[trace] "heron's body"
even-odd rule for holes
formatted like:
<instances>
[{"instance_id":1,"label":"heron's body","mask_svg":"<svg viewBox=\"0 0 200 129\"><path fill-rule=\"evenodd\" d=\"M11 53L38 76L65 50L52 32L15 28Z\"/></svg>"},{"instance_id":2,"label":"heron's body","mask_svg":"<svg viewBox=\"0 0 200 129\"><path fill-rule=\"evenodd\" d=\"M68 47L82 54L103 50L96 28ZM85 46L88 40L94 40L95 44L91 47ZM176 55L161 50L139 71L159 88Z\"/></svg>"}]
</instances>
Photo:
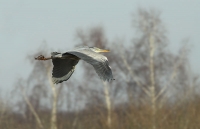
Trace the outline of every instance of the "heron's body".
<instances>
[{"instance_id":1,"label":"heron's body","mask_svg":"<svg viewBox=\"0 0 200 129\"><path fill-rule=\"evenodd\" d=\"M52 74L52 78L53 82L57 84L67 80L70 78L74 71L76 66L80 59L83 60L92 65L99 76L102 80L107 81L113 80L113 77L111 69L108 62L108 59L104 56L98 53L99 52L108 52L107 50L103 50L95 47L82 47L63 53L52 52L50 58L44 58L44 56L40 56L37 58L35 59L39 60L43 60L52 59L53 65L54 65Z\"/></svg>"}]
</instances>

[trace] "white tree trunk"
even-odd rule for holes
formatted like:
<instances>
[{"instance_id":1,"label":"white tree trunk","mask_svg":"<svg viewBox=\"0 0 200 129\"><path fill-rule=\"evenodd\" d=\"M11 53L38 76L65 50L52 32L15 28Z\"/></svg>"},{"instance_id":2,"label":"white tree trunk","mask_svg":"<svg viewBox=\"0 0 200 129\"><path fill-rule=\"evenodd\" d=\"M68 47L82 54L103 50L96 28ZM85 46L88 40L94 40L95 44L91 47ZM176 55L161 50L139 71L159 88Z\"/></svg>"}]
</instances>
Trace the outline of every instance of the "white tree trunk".
<instances>
[{"instance_id":1,"label":"white tree trunk","mask_svg":"<svg viewBox=\"0 0 200 129\"><path fill-rule=\"evenodd\" d=\"M157 108L156 105L156 92L155 83L154 64L154 58L155 46L154 41L155 43L154 37L152 33L150 33L149 41L150 51L149 50L150 54L149 52L150 56L150 61L149 65L150 69L150 80L151 84L149 89L150 91L151 96L151 100L152 116L152 128L155 129L156 129L156 122L155 120Z\"/></svg>"},{"instance_id":2,"label":"white tree trunk","mask_svg":"<svg viewBox=\"0 0 200 129\"><path fill-rule=\"evenodd\" d=\"M109 129L111 126L112 121L111 116L111 102L110 98L109 87L107 83L108 82L103 82L104 88L104 92L106 104L107 110L107 122Z\"/></svg>"},{"instance_id":3,"label":"white tree trunk","mask_svg":"<svg viewBox=\"0 0 200 129\"><path fill-rule=\"evenodd\" d=\"M57 106L58 96L58 92L56 86L53 84L51 74L51 70L49 66L48 71L48 76L50 84L52 90L52 94L53 98L52 101L52 105L51 120L51 129L57 129Z\"/></svg>"},{"instance_id":4,"label":"white tree trunk","mask_svg":"<svg viewBox=\"0 0 200 129\"><path fill-rule=\"evenodd\" d=\"M38 125L40 129L44 129L44 128L40 119L38 115L33 106L27 97L25 92L23 88L21 91L22 91L22 95L31 112L35 118Z\"/></svg>"}]
</instances>

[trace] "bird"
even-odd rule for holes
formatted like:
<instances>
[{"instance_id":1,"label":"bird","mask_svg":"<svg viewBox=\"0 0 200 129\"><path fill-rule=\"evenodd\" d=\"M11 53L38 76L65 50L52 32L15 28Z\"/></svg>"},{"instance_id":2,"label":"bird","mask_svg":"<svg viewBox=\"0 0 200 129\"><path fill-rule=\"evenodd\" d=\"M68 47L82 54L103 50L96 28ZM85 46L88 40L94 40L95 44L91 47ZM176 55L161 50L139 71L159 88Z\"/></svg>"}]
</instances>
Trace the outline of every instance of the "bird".
<instances>
[{"instance_id":1,"label":"bird","mask_svg":"<svg viewBox=\"0 0 200 129\"><path fill-rule=\"evenodd\" d=\"M62 83L63 81L67 81L75 71L75 66L78 64L79 60L83 60L88 63L92 65L97 73L101 80L110 82L111 80L115 80L113 77L112 71L108 61L107 57L99 53L102 52L109 52L109 50L101 49L96 47L80 46L82 47L78 47L72 50L70 50L64 53L54 52L51 53L51 57L47 57L46 59L43 55L41 55L35 58L35 60L43 60L43 61L52 59L53 66L52 75L52 80L54 84Z\"/></svg>"}]
</instances>

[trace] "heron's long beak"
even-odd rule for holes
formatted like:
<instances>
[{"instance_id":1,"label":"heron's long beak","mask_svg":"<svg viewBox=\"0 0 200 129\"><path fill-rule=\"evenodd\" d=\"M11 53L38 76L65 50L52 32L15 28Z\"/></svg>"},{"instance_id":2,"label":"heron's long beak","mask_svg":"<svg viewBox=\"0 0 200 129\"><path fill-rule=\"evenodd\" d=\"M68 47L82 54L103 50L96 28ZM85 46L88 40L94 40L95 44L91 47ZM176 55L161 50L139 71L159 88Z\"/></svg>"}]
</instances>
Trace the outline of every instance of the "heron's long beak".
<instances>
[{"instance_id":1,"label":"heron's long beak","mask_svg":"<svg viewBox=\"0 0 200 129\"><path fill-rule=\"evenodd\" d=\"M99 52L111 52L109 50L101 49L100 48Z\"/></svg>"}]
</instances>

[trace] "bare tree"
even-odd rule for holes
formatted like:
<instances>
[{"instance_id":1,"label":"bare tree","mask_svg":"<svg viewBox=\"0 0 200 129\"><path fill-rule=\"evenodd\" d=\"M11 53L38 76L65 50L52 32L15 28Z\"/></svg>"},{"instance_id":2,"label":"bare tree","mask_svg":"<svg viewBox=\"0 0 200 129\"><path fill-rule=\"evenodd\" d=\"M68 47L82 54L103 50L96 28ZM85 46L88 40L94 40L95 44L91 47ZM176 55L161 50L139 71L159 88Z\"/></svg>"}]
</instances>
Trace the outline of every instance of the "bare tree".
<instances>
[{"instance_id":1,"label":"bare tree","mask_svg":"<svg viewBox=\"0 0 200 129\"><path fill-rule=\"evenodd\" d=\"M100 27L94 27L96 28L92 28L89 33L85 33L81 30L78 30L77 32L77 36L80 42L79 45L82 45L93 46L101 48L106 49L107 47L108 42L105 36L102 28ZM100 81L100 80L97 75L96 76L95 78L92 76L96 74L95 72L94 74L94 70L90 70L92 66L86 65L84 64L83 66L88 70L84 70L85 74L89 75L87 76L88 78L84 80L93 80L88 82L90 82L90 84L88 83L85 85L91 85L92 82L93 83L100 84L100 87L102 83L104 87L105 88L99 89L96 90L102 91L97 94L94 95L104 95L104 99L106 104L107 114L107 122L109 129L111 126L111 120L112 122L111 113L111 108L112 110L111 103L111 99L110 90L110 86L109 84L105 82L99 83ZM92 98L95 98L93 95ZM103 94L100 93L103 92ZM89 88L88 86L87 88ZM97 98L99 98L98 96Z\"/></svg>"},{"instance_id":2,"label":"bare tree","mask_svg":"<svg viewBox=\"0 0 200 129\"><path fill-rule=\"evenodd\" d=\"M21 87L21 89L22 95L29 108L31 112L34 116L40 129L44 129L44 127L38 114L35 110L29 99L28 99L23 87Z\"/></svg>"},{"instance_id":3,"label":"bare tree","mask_svg":"<svg viewBox=\"0 0 200 129\"><path fill-rule=\"evenodd\" d=\"M51 129L57 129L57 111L58 97L58 93L59 93L57 88L53 83L51 77L52 79L51 71L51 67L47 67L47 72L48 70L47 74L50 85L52 92L53 99L52 100L52 105L51 120Z\"/></svg>"},{"instance_id":4,"label":"bare tree","mask_svg":"<svg viewBox=\"0 0 200 129\"><path fill-rule=\"evenodd\" d=\"M51 61L35 61L34 58L35 57L41 54L47 55L47 54L51 53L45 50L39 50L38 52L33 55L29 55L27 58L29 59L33 66L33 70L28 79L21 84L19 87L21 87L22 84L25 88L27 93L26 94L24 88L23 88L21 88L22 97L23 97L28 107L28 108L35 118L38 124L38 125L41 129L44 128L44 125L43 125L39 116L36 110L44 108L48 109L50 106L50 104L52 104L51 113L51 120L50 118L51 124L51 129L57 129L57 116L56 118L57 113L58 95L61 88L61 86L57 86L57 87L53 84L51 74L52 68ZM51 96L52 94L52 99L50 99L52 101L49 101L49 98L51 98ZM27 98L32 98L31 101ZM51 89L52 93L50 91ZM48 83L49 80L49 84Z\"/></svg>"}]
</instances>

